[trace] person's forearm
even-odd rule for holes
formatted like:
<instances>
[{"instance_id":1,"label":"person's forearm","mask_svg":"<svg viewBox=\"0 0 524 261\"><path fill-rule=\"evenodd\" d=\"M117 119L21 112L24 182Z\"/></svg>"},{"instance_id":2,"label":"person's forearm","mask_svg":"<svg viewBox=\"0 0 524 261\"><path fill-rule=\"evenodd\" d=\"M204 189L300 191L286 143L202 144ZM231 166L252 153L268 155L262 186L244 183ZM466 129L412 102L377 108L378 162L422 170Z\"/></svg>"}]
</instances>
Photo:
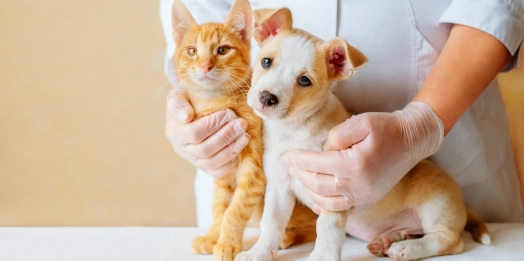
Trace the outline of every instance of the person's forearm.
<instances>
[{"instance_id":1,"label":"person's forearm","mask_svg":"<svg viewBox=\"0 0 524 261\"><path fill-rule=\"evenodd\" d=\"M471 27L459 25L454 25L447 41L432 71L413 100L428 104L442 120L444 127L444 136L448 133L460 117L471 105L494 78L510 57L510 53L500 41L491 35Z\"/></svg>"}]
</instances>

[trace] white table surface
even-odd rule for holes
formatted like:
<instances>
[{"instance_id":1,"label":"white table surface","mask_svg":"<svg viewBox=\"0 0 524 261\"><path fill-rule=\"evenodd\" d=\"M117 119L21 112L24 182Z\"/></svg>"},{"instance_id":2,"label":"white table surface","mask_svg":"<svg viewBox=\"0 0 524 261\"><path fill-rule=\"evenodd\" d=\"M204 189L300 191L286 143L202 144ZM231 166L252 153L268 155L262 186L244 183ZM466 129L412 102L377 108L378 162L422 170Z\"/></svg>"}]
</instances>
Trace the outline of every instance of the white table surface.
<instances>
[{"instance_id":1,"label":"white table surface","mask_svg":"<svg viewBox=\"0 0 524 261\"><path fill-rule=\"evenodd\" d=\"M203 230L196 228L180 227L15 227L0 227L0 261L22 260L41 261L57 261L98 260L103 261L123 260L127 261L140 260L168 261L173 260L215 260L209 255L196 255L190 251L189 244L195 236L205 234ZM432 258L428 260L488 260L493 261L504 260L524 260L524 224L488 224L492 241L491 245L485 246L472 241L470 234L464 232L462 236L465 242L465 249L463 253L458 255ZM386 261L391 259L385 257L377 258L368 253L365 242L348 237L343 248L343 261L368 261L375 260ZM278 256L273 260L305 260L313 248L313 243L310 243L279 251ZM255 228L248 228L245 234L244 244L246 249L252 246L256 240L259 230Z\"/></svg>"}]
</instances>

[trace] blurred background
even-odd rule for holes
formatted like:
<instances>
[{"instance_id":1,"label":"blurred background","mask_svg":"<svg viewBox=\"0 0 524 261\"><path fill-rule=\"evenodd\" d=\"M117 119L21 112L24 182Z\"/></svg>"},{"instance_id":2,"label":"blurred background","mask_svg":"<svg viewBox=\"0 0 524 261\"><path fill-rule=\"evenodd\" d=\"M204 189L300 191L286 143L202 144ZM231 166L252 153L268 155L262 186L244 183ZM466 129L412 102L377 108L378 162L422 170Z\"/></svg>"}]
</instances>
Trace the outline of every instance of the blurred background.
<instances>
[{"instance_id":1,"label":"blurred background","mask_svg":"<svg viewBox=\"0 0 524 261\"><path fill-rule=\"evenodd\" d=\"M85 0L0 0L0 225L32 226L75 225L195 225L193 187L194 169L174 153L164 134L164 102L170 87L163 73L163 62L165 43L159 16L159 1L149 0Z\"/></svg>"},{"instance_id":2,"label":"blurred background","mask_svg":"<svg viewBox=\"0 0 524 261\"><path fill-rule=\"evenodd\" d=\"M194 169L174 153L164 135L164 110L165 97L170 87L163 73L164 39L158 13L159 1L147 0L92 0L88 1L70 0L0 0L0 226L196 226L193 190ZM521 174L524 174L524 65L517 70L500 75L501 89L508 109L513 141Z\"/></svg>"}]
</instances>

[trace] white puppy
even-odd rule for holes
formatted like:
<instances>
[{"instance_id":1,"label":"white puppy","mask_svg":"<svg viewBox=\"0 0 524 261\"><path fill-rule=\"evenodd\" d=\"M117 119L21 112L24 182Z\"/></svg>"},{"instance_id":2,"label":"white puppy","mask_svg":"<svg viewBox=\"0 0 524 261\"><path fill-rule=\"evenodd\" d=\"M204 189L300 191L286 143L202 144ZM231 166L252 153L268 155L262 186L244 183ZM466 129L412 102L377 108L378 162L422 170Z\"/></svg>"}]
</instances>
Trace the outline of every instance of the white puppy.
<instances>
[{"instance_id":1,"label":"white puppy","mask_svg":"<svg viewBox=\"0 0 524 261\"><path fill-rule=\"evenodd\" d=\"M297 198L308 207L313 207L313 202L300 182L288 174L288 167L280 155L290 150L299 149L321 151L331 128L351 117L331 91L331 87L334 81L350 78L355 70L367 62L366 57L340 37L327 42L292 26L291 12L286 8L276 10L264 9L255 11L255 24L254 35L261 48L257 56L252 81L252 86L248 94L248 103L263 120L264 132L264 168L267 179L264 210L260 224L261 235L252 249L237 256L236 261L257 260L270 260L276 253ZM475 230L477 241L483 236L488 241L485 224L466 211L460 189L450 176L428 161L422 161L412 170L379 202L357 213L322 211L317 221L317 237L315 247L308 260L340 260L346 222L350 222L350 234L371 242L368 247L370 252L379 256L385 255L402 260L413 260L430 256L462 252L463 244L459 234L464 230L468 216L469 225ZM409 226L399 223L399 217L405 218L410 216L415 222ZM411 235L426 235L416 239Z\"/></svg>"}]
</instances>

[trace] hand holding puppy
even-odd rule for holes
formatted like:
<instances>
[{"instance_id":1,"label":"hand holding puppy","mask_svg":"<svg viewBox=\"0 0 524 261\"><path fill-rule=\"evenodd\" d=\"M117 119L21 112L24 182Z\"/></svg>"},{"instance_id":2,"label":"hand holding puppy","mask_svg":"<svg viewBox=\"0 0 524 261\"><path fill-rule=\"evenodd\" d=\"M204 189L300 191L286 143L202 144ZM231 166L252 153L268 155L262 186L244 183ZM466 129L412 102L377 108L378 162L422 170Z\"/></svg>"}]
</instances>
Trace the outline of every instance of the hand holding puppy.
<instances>
[{"instance_id":1,"label":"hand holding puppy","mask_svg":"<svg viewBox=\"0 0 524 261\"><path fill-rule=\"evenodd\" d=\"M232 110L228 109L221 110L196 120L194 120L194 113L193 108L185 96L184 88L176 87L168 95L166 114L166 127L165 132L167 137L170 141L176 153L196 167L203 170L207 173L215 178L220 178L228 174L236 165L237 156L244 147L248 144L250 137L245 132L247 127L247 123L244 119L238 118Z\"/></svg>"},{"instance_id":2,"label":"hand holding puppy","mask_svg":"<svg viewBox=\"0 0 524 261\"><path fill-rule=\"evenodd\" d=\"M354 207L357 212L358 208L369 206L379 200L416 164L421 160L435 153L438 149L443 139L443 126L441 120L427 104L419 102L412 102L403 109L392 113L365 113L354 116L330 130L323 152L318 152L297 150L284 153L282 158L290 164L289 172L303 183L314 202L323 208L332 211L346 210Z\"/></svg>"}]
</instances>

